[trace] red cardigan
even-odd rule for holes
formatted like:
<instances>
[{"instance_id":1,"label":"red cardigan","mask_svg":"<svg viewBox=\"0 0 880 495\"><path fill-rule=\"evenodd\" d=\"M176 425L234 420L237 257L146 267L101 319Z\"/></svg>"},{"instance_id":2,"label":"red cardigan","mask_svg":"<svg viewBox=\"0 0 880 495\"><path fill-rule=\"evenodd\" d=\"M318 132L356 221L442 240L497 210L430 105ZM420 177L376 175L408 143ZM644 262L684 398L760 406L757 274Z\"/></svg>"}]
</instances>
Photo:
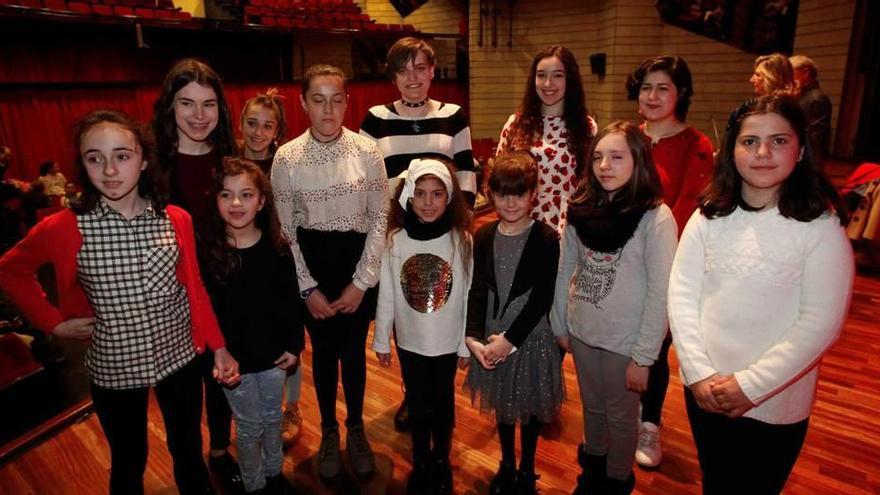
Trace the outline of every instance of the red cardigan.
<instances>
[{"instance_id":1,"label":"red cardigan","mask_svg":"<svg viewBox=\"0 0 880 495\"><path fill-rule=\"evenodd\" d=\"M652 157L658 172L663 189L664 201L671 210L678 226L679 237L698 204L697 198L711 178L714 166L712 142L703 134L690 126L677 134L659 140L652 148Z\"/></svg>"},{"instance_id":2,"label":"red cardigan","mask_svg":"<svg viewBox=\"0 0 880 495\"><path fill-rule=\"evenodd\" d=\"M64 210L46 218L31 229L26 237L0 258L0 288L34 326L50 334L58 324L70 318L92 316L93 312L77 279L77 264L76 257L82 244L82 237L77 226L76 215L70 210ZM190 215L181 208L170 205L165 209L174 229L180 252L180 260L176 269L176 276L186 290L190 306L193 340L197 353L203 352L206 344L212 350L223 348L225 344L209 299L200 275L196 254L194 233ZM53 264L55 271L59 303L58 307L51 305L36 278L36 270L44 264Z\"/></svg>"}]
</instances>

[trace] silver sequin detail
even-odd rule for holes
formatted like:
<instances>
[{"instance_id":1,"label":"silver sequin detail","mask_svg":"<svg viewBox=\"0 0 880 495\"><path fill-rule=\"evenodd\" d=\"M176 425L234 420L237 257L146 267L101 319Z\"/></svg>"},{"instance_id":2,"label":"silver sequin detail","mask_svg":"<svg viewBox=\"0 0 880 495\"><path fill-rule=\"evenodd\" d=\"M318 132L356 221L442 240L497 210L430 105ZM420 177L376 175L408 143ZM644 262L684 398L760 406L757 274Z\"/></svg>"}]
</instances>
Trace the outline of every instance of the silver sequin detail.
<instances>
[{"instance_id":1,"label":"silver sequin detail","mask_svg":"<svg viewBox=\"0 0 880 495\"><path fill-rule=\"evenodd\" d=\"M453 281L452 268L443 258L432 254L420 253L409 258L401 267L400 280L401 286L405 299L412 309L421 313L430 313L440 310L446 303L451 293Z\"/></svg>"}]
</instances>

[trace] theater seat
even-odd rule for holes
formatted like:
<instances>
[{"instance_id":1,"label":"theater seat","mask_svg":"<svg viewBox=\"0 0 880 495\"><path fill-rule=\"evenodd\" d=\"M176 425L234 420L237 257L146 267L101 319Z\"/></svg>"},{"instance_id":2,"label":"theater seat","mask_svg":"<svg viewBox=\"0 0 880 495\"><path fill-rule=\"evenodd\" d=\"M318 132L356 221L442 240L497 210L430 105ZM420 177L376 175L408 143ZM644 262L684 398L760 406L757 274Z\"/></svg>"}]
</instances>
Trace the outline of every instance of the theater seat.
<instances>
[{"instance_id":1,"label":"theater seat","mask_svg":"<svg viewBox=\"0 0 880 495\"><path fill-rule=\"evenodd\" d=\"M91 8L88 3L78 2L69 2L68 5L69 10L82 14L89 14L92 12Z\"/></svg>"}]
</instances>

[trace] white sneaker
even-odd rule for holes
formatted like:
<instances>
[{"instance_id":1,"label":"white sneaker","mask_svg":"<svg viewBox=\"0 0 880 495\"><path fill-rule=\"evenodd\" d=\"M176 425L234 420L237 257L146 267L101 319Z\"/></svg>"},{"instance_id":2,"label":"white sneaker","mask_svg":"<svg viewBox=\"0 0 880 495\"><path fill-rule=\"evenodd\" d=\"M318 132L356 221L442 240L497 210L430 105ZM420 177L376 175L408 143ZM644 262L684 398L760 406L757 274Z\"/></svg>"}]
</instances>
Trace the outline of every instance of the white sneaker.
<instances>
[{"instance_id":1,"label":"white sneaker","mask_svg":"<svg viewBox=\"0 0 880 495\"><path fill-rule=\"evenodd\" d=\"M638 465L649 468L657 467L662 462L662 450L660 438L660 428L655 424L648 422L641 422L640 426L638 447L636 453L635 459Z\"/></svg>"}]
</instances>

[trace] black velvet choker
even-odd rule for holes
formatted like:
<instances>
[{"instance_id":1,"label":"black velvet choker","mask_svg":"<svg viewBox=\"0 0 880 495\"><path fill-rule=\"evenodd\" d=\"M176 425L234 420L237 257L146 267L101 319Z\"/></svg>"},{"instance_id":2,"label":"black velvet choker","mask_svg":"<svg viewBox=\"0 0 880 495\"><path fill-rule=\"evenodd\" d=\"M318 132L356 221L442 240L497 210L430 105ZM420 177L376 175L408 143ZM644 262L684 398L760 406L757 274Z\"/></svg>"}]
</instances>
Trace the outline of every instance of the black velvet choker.
<instances>
[{"instance_id":1,"label":"black velvet choker","mask_svg":"<svg viewBox=\"0 0 880 495\"><path fill-rule=\"evenodd\" d=\"M569 205L567 216L567 223L574 227L579 238L586 247L604 253L614 252L623 247L633 236L646 209L638 208L623 212L623 201L613 201L599 206L591 205Z\"/></svg>"},{"instance_id":2,"label":"black velvet choker","mask_svg":"<svg viewBox=\"0 0 880 495\"><path fill-rule=\"evenodd\" d=\"M415 213L410 202L407 206L404 218L404 223L403 227L406 231L409 237L415 240L425 241L434 239L440 237L450 231L451 227L449 216L449 210L447 209L440 218L430 223L426 223L420 220Z\"/></svg>"},{"instance_id":3,"label":"black velvet choker","mask_svg":"<svg viewBox=\"0 0 880 495\"><path fill-rule=\"evenodd\" d=\"M402 104L406 107L411 108L419 108L427 104L429 100L429 97L427 97L423 100L418 102L412 103L407 101L403 99L400 100Z\"/></svg>"}]
</instances>

